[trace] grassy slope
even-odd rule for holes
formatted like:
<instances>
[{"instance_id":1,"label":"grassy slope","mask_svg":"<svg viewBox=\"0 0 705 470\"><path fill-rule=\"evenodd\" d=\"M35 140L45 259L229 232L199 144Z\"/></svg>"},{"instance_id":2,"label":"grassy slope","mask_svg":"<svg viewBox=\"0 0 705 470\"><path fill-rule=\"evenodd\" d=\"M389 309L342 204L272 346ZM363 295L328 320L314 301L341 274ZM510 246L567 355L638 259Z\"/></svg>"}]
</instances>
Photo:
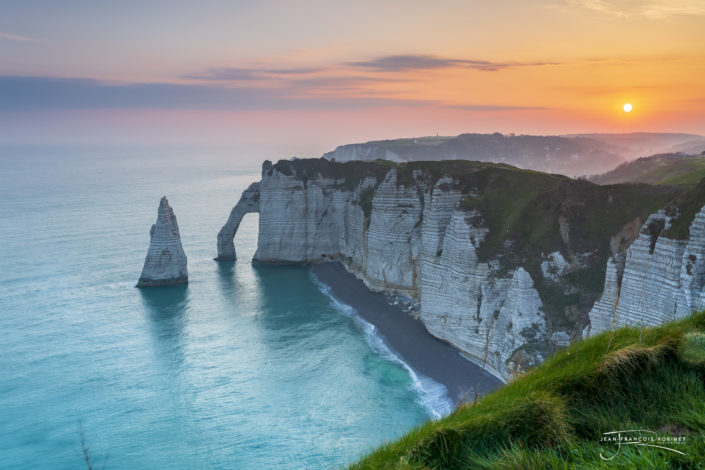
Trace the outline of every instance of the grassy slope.
<instances>
[{"instance_id":1,"label":"grassy slope","mask_svg":"<svg viewBox=\"0 0 705 470\"><path fill-rule=\"evenodd\" d=\"M695 184L705 176L705 157L701 157L694 159L689 159L684 161L679 165L669 168L665 168L654 172L649 178L654 181L644 181L651 184L676 185L688 185Z\"/></svg>"},{"instance_id":2,"label":"grassy slope","mask_svg":"<svg viewBox=\"0 0 705 470\"><path fill-rule=\"evenodd\" d=\"M644 183L658 185L694 185L705 176L705 156L701 155L693 156L670 154L663 154L638 159L632 162L626 163L607 173L591 177L591 181L601 184L610 184L631 182L636 183Z\"/></svg>"},{"instance_id":3,"label":"grassy slope","mask_svg":"<svg viewBox=\"0 0 705 470\"><path fill-rule=\"evenodd\" d=\"M705 468L705 312L680 321L649 329L624 328L579 342L561 351L544 364L514 380L504 387L472 404L463 405L446 418L424 424L395 442L386 444L349 468L354 469L399 469L544 468ZM612 456L614 446L598 442L603 432L646 428L666 435L686 434L686 444L675 447L687 456L649 447L623 446L618 456L606 463L599 455Z\"/></svg>"},{"instance_id":4,"label":"grassy slope","mask_svg":"<svg viewBox=\"0 0 705 470\"><path fill-rule=\"evenodd\" d=\"M705 177L694 188L680 196L671 203L667 209L667 214L673 218L671 227L663 233L666 237L674 239L688 239L690 226L695 216L705 204Z\"/></svg>"},{"instance_id":5,"label":"grassy slope","mask_svg":"<svg viewBox=\"0 0 705 470\"><path fill-rule=\"evenodd\" d=\"M600 141L582 137L572 138L560 136L505 135L498 133L492 134L464 134L454 137L429 137L376 141L351 145L362 147L383 158L384 151L391 151L404 160L409 161L438 161L458 158L472 160L498 161L560 173L581 174L587 172L593 172L612 167L622 159L612 152L615 148ZM574 156L580 156L577 161Z\"/></svg>"}]
</instances>

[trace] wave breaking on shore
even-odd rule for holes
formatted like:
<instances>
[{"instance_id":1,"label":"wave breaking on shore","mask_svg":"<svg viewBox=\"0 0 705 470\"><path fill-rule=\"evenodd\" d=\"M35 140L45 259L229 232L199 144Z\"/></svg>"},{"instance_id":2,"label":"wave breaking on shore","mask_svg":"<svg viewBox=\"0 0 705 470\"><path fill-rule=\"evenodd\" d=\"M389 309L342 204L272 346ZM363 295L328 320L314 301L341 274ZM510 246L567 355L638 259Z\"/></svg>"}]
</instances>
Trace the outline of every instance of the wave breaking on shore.
<instances>
[{"instance_id":1,"label":"wave breaking on shore","mask_svg":"<svg viewBox=\"0 0 705 470\"><path fill-rule=\"evenodd\" d=\"M317 286L321 292L329 298L335 309L344 315L352 318L362 331L366 341L374 352L386 360L401 366L406 370L412 380L414 390L417 394L419 404L424 407L432 418L437 419L447 415L454 409L453 401L449 396L446 386L430 378L416 372L397 354L386 344L374 325L361 317L355 308L338 300L331 292L331 288L319 279L314 272L310 272L311 279Z\"/></svg>"}]
</instances>

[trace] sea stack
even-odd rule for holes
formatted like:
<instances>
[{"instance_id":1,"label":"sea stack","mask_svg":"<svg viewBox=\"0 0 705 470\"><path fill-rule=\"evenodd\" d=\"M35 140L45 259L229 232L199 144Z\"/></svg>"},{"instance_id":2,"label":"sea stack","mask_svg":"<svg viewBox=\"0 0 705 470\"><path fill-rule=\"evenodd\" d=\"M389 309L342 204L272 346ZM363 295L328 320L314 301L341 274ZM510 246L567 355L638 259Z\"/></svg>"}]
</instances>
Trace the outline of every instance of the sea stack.
<instances>
[{"instance_id":1,"label":"sea stack","mask_svg":"<svg viewBox=\"0 0 705 470\"><path fill-rule=\"evenodd\" d=\"M151 239L141 275L136 287L147 287L183 284L188 282L187 259L182 246L176 217L165 196L161 198L156 223L151 227L150 234Z\"/></svg>"}]
</instances>

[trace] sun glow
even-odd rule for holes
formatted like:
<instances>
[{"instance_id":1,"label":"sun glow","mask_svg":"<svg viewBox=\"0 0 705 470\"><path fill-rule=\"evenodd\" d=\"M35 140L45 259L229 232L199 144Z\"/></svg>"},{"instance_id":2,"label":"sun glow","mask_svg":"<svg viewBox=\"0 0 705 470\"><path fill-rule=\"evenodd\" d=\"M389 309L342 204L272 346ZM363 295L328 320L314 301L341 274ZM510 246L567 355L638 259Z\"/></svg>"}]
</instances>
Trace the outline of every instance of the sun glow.
<instances>
[{"instance_id":1,"label":"sun glow","mask_svg":"<svg viewBox=\"0 0 705 470\"><path fill-rule=\"evenodd\" d=\"M625 103L622 108L624 112L628 113L632 111L632 104L628 103Z\"/></svg>"}]
</instances>

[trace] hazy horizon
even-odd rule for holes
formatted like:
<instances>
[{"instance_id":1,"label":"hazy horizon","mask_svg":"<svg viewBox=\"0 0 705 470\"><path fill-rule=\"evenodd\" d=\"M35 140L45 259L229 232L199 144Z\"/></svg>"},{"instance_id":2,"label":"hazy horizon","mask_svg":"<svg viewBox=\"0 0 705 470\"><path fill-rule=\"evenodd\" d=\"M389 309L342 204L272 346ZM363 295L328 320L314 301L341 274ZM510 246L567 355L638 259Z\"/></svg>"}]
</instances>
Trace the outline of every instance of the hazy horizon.
<instances>
[{"instance_id":1,"label":"hazy horizon","mask_svg":"<svg viewBox=\"0 0 705 470\"><path fill-rule=\"evenodd\" d=\"M333 143L326 147L326 143L330 139L322 139L314 145L309 146L314 153L298 153L291 151L288 142L281 143L275 141L268 144L250 145L232 143L228 144L161 142L139 143L129 141L117 142L60 142L56 143L26 142L12 143L0 142L0 156L25 157L32 155L44 158L50 155L57 157L63 156L100 158L122 155L132 160L142 153L150 157L166 157L176 162L181 157L188 159L196 157L204 163L220 164L236 159L239 168L258 172L263 161L268 160L275 162L282 159L299 158L320 158L325 153L333 150L338 146L350 144L362 144L370 141L354 141ZM376 140L389 140L428 137L435 137L431 135L402 135L384 137ZM647 152L625 159L629 161L635 158L650 156L653 152ZM504 136L514 135L519 136L525 135L538 136L531 134L508 133ZM560 137L568 137L574 134L556 134ZM696 137L705 138L705 136L694 134L687 134ZM441 136L449 139L457 136ZM615 167L621 162L617 160Z\"/></svg>"},{"instance_id":2,"label":"hazy horizon","mask_svg":"<svg viewBox=\"0 0 705 470\"><path fill-rule=\"evenodd\" d=\"M705 135L705 42L701 40L705 6L694 0L604 1L572 0L523 2L507 0L484 5L452 0L440 6L417 1L358 2L351 4L316 1L292 4L278 0L254 3L211 0L205 2L169 1L98 3L76 0L65 2L33 0L3 4L0 14L0 144L209 145L238 148L259 154L316 156L341 144L424 135L498 132L548 135L597 132L681 132ZM625 102L634 105L630 114L621 111Z\"/></svg>"}]
</instances>

